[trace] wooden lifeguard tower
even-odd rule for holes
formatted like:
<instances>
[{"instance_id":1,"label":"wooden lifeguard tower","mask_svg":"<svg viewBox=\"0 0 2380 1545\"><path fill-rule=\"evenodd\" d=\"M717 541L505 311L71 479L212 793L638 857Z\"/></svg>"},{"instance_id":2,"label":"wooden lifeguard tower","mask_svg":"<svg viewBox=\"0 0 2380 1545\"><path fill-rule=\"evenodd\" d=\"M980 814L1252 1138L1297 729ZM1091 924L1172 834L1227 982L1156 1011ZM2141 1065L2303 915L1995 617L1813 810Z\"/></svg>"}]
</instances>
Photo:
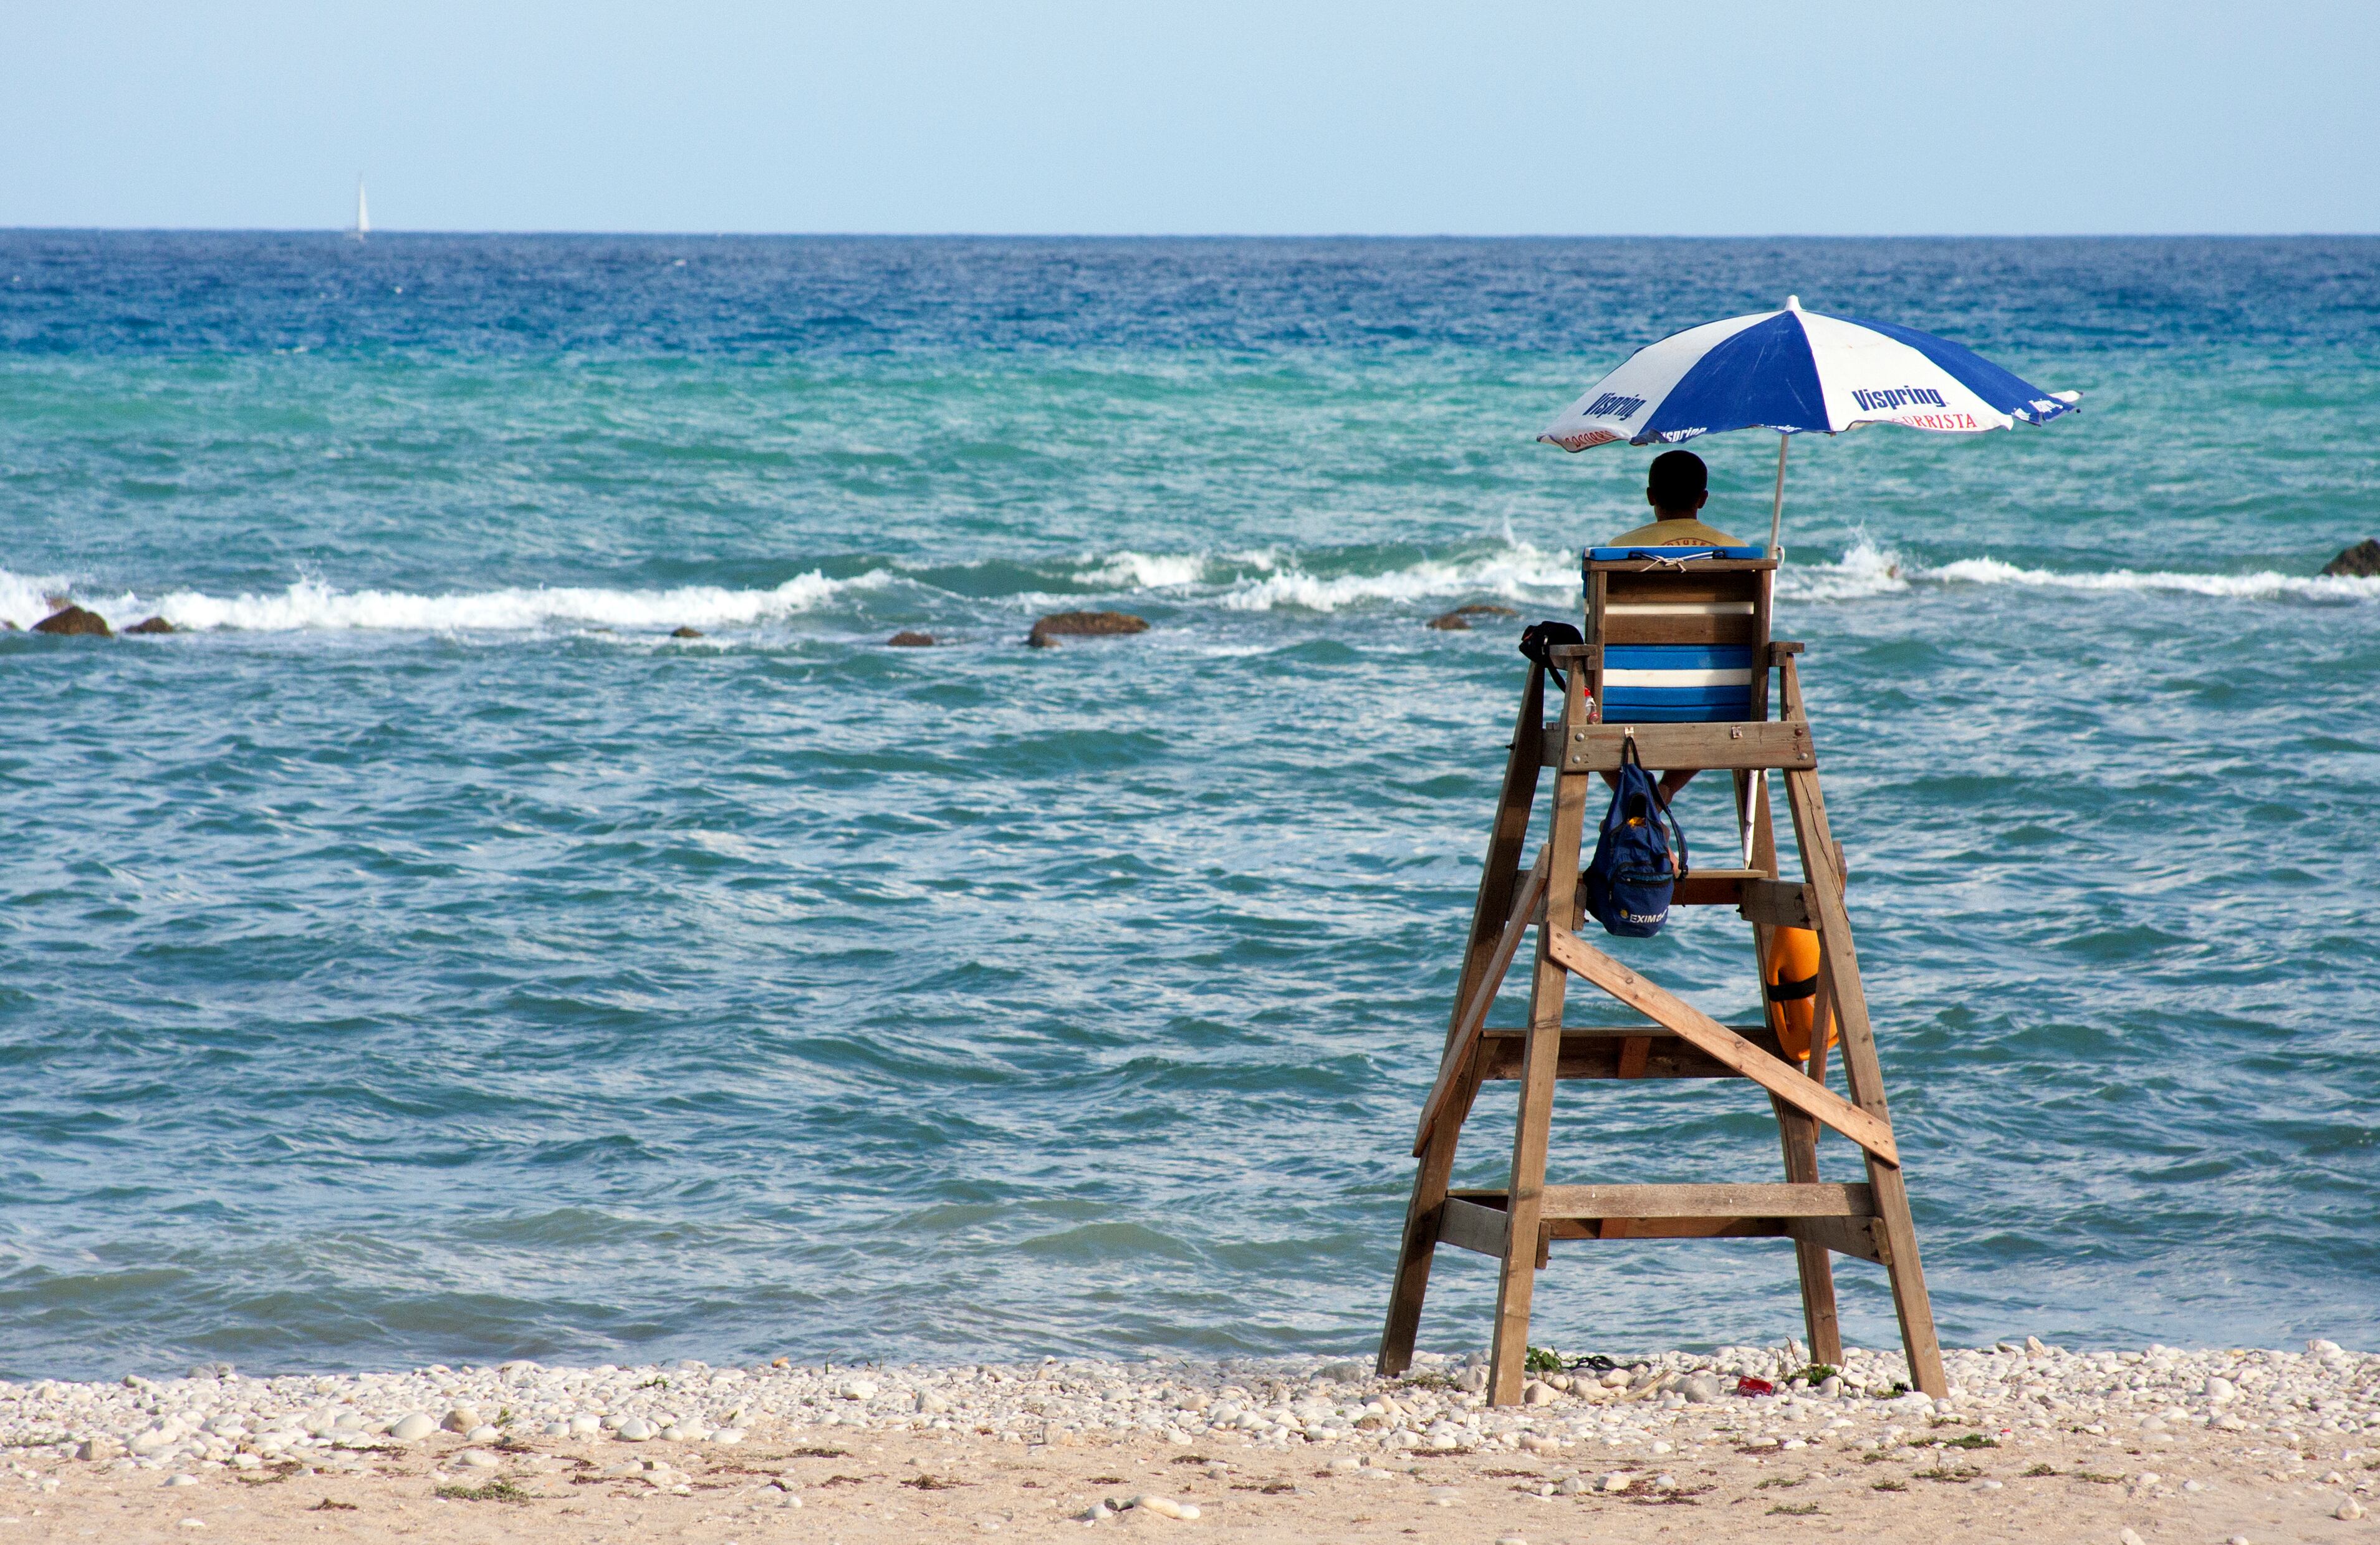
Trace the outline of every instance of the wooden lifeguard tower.
<instances>
[{"instance_id":1,"label":"wooden lifeguard tower","mask_svg":"<svg viewBox=\"0 0 2380 1545\"><path fill-rule=\"evenodd\" d=\"M1779 1236L1794 1241L1809 1346L1817 1362L1841 1360L1831 1259L1838 1253L1884 1266L1914 1384L1936 1397L1948 1392L1843 896L1843 856L1830 834L1795 659L1803 646L1769 638L1775 559L1757 548L1595 549L1585 556L1585 641L1529 665L1439 1075L1423 1109L1414 1150L1419 1161L1378 1361L1384 1377L1409 1368L1434 1254L1441 1243L1483 1253L1500 1262L1488 1399L1499 1405L1522 1399L1533 1285L1554 1241ZM1764 985L1777 930L1811 929L1820 945L1813 1036L1806 1062L1786 1056L1770 1024L1726 1027L1607 954L1580 934L1583 834L1631 740L1645 767L1731 773L1739 822L1739 868L1692 868L1676 888L1674 905L1735 906L1750 923ZM1560 1079L1746 1077L1767 1092L1779 1125L1785 1181L1763 1184L1547 1185L1551 1112ZM1521 1090L1509 1185L1498 1191L1448 1189L1460 1133L1484 1082L1517 1079ZM1532 929L1536 934L1527 1025L1513 1029L1485 1025L1507 970ZM1563 1023L1570 976L1582 977L1652 1023L1581 1027ZM1821 1125L1852 1139L1864 1159L1864 1184L1821 1182L1816 1144ZM1770 772L1781 773L1800 861L1798 879L1781 873L1768 805ZM1538 784L1547 771L1556 777L1548 830L1533 866L1522 867ZM1828 1016L1839 1032L1848 1099L1828 1087ZM1559 711L1546 723L1548 675L1559 683Z\"/></svg>"}]
</instances>

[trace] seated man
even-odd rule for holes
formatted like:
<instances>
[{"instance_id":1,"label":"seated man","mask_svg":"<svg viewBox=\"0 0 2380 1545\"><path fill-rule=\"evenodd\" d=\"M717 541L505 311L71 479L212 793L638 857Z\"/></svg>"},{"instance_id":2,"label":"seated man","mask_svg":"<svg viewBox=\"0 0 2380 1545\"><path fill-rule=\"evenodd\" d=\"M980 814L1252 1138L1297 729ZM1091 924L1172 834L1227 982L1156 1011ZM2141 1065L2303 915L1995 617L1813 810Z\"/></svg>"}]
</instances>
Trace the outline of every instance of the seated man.
<instances>
[{"instance_id":1,"label":"seated man","mask_svg":"<svg viewBox=\"0 0 2380 1545\"><path fill-rule=\"evenodd\" d=\"M1702 458L1689 451L1672 449L1656 456L1649 467L1646 500L1656 512L1656 521L1629 531L1605 544L1611 547L1668 545L1740 546L1740 540L1714 529L1696 518L1707 501L1707 468Z\"/></svg>"},{"instance_id":2,"label":"seated man","mask_svg":"<svg viewBox=\"0 0 2380 1545\"><path fill-rule=\"evenodd\" d=\"M1654 546L1737 546L1740 540L1706 525L1697 517L1708 500L1706 465L1696 454L1674 448L1655 457L1649 468L1646 498L1656 514L1656 521L1626 532L1605 545L1612 547ZM1658 783L1665 803L1695 776L1692 770L1664 771ZM1616 781L1607 772L1607 784Z\"/></svg>"}]
</instances>

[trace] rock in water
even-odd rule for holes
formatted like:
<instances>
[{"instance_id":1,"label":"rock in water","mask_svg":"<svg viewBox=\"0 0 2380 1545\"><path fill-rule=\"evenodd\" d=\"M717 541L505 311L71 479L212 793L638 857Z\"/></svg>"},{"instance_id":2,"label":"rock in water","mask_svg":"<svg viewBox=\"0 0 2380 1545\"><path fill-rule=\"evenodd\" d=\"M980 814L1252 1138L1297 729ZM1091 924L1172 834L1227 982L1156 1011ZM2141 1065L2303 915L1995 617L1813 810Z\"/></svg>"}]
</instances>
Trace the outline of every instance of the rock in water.
<instances>
[{"instance_id":1,"label":"rock in water","mask_svg":"<svg viewBox=\"0 0 2380 1545\"><path fill-rule=\"evenodd\" d=\"M1429 620L1425 626L1438 630L1468 630L1472 627L1471 618L1488 616L1515 616L1519 614L1514 608L1494 603L1467 603Z\"/></svg>"},{"instance_id":2,"label":"rock in water","mask_svg":"<svg viewBox=\"0 0 2380 1545\"><path fill-rule=\"evenodd\" d=\"M675 639L698 639L705 636L702 632L688 626L681 626L672 631L669 637Z\"/></svg>"},{"instance_id":3,"label":"rock in water","mask_svg":"<svg viewBox=\"0 0 2380 1545\"><path fill-rule=\"evenodd\" d=\"M1036 621L1026 642L1033 648L1053 648L1058 637L1104 637L1135 634L1148 630L1149 623L1137 615L1111 611L1079 611L1048 614Z\"/></svg>"},{"instance_id":4,"label":"rock in water","mask_svg":"<svg viewBox=\"0 0 2380 1545\"><path fill-rule=\"evenodd\" d=\"M110 637L113 631L103 616L69 602L33 626L33 632L56 635Z\"/></svg>"},{"instance_id":5,"label":"rock in water","mask_svg":"<svg viewBox=\"0 0 2380 1545\"><path fill-rule=\"evenodd\" d=\"M904 629L897 632L887 640L888 647L933 647L937 642L932 635L924 632Z\"/></svg>"},{"instance_id":6,"label":"rock in water","mask_svg":"<svg viewBox=\"0 0 2380 1545\"><path fill-rule=\"evenodd\" d=\"M152 615L124 630L129 634L171 634L179 630L160 615Z\"/></svg>"},{"instance_id":7,"label":"rock in water","mask_svg":"<svg viewBox=\"0 0 2380 1545\"><path fill-rule=\"evenodd\" d=\"M2322 575L2328 577L2380 577L2380 540L2367 539L2362 542L2342 551L2321 570Z\"/></svg>"}]
</instances>

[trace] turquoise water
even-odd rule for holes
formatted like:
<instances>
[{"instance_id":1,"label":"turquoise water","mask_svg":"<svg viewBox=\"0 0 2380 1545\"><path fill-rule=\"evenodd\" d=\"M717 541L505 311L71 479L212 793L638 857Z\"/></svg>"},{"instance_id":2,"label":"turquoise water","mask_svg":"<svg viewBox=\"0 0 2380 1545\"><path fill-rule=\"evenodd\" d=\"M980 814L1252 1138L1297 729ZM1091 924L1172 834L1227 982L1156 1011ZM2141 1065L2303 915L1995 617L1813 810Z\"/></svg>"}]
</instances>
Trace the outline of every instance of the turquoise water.
<instances>
[{"instance_id":1,"label":"turquoise water","mask_svg":"<svg viewBox=\"0 0 2380 1545\"><path fill-rule=\"evenodd\" d=\"M0 1374L94 1376L227 1358L250 1370L448 1361L1368 1351L1373 1340L1521 669L1509 623L1452 635L1419 624L1469 600L1560 616L1575 606L1575 546L1637 522L1645 451L1561 455L1530 437L1595 376L1662 331L1780 302L1900 320L1964 340L2085 408L2048 429L1951 441L1883 429L1795 448L1779 631L1799 638L1937 1312L1947 1339L2380 1344L2380 950L2372 923L2380 780L2380 582L2311 578L2333 551L2380 529L2380 241L1148 242L214 237L0 233L0 617L27 626L66 594L125 625L159 612L189 632L108 641L2 633ZM1538 1336L1581 1351L1775 1338L1799 1331L1790 1250L1743 1242L1571 1247L1539 1286ZM1555 1139L1560 1179L1775 1178L1774 1124L1741 1087L1567 1088ZM1746 930L1716 910L1623 951L1726 1018L1755 1013ZM1758 533L1775 447L1744 434L1706 439L1717 525ZM1437 1271L1424 1346L1485 1343L1488 1265L1451 1251ZM1133 639L1019 647L1036 614L1121 605L1155 625ZM1499 1183L1510 1085L1493 1088L1463 1151L1467 1182ZM1894 1344L1879 1272L1843 1269L1851 1340ZM1725 792L1696 785L1682 810L1690 836L1725 845ZM953 648L886 651L895 627L930 628Z\"/></svg>"}]
</instances>

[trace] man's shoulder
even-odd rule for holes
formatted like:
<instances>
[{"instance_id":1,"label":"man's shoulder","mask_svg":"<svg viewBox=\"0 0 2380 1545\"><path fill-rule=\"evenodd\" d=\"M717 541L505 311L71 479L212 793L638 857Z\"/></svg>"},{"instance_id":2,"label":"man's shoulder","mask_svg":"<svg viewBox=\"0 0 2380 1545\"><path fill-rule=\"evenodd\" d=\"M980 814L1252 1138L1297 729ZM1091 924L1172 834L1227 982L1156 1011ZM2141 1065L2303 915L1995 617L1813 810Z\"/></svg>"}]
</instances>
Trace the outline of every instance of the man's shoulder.
<instances>
[{"instance_id":1,"label":"man's shoulder","mask_svg":"<svg viewBox=\"0 0 2380 1545\"><path fill-rule=\"evenodd\" d=\"M1610 540L1605 546L1742 545L1737 538L1718 530L1697 519L1670 519L1652 522Z\"/></svg>"}]
</instances>

